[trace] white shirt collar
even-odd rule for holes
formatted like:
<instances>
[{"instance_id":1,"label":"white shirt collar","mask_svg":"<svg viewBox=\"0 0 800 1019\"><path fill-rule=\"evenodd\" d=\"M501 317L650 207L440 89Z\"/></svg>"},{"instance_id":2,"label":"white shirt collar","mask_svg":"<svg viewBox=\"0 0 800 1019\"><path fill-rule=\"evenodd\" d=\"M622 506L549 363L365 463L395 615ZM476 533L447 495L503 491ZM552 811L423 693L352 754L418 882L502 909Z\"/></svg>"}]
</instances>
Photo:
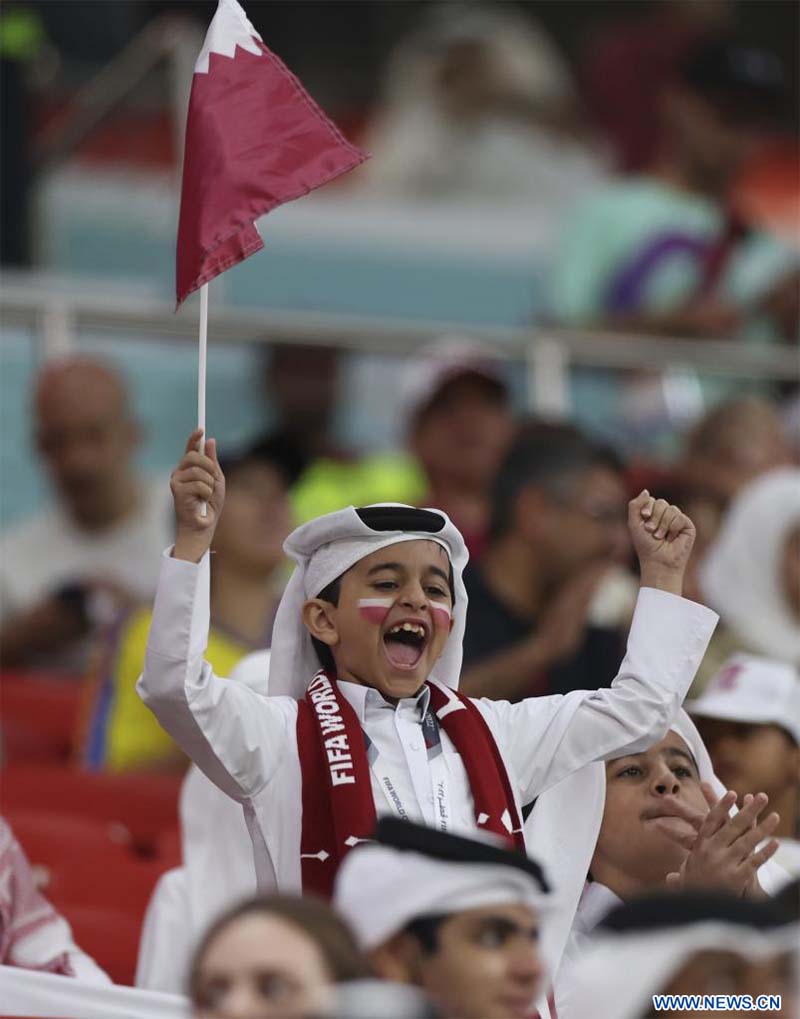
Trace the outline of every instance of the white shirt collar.
<instances>
[{"instance_id":1,"label":"white shirt collar","mask_svg":"<svg viewBox=\"0 0 800 1019\"><path fill-rule=\"evenodd\" d=\"M423 719L429 708L430 700L430 689L425 683L415 696L401 699L396 705L387 700L377 689L348 681L339 681L338 686L345 698L357 714L360 724L365 724L367 712L383 709L403 709L412 711L418 716L419 722Z\"/></svg>"},{"instance_id":2,"label":"white shirt collar","mask_svg":"<svg viewBox=\"0 0 800 1019\"><path fill-rule=\"evenodd\" d=\"M611 909L620 904L623 900L606 886L594 881L586 884L580 900L576 917L576 922L584 934L590 934Z\"/></svg>"}]
</instances>

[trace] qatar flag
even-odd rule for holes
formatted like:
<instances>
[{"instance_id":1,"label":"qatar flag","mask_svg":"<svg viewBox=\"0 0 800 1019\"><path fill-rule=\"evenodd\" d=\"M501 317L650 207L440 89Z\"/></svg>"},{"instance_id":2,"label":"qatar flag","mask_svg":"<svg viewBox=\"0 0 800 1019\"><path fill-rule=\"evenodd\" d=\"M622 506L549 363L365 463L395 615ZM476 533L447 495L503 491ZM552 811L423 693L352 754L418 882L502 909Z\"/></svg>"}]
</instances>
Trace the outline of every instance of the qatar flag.
<instances>
[{"instance_id":1,"label":"qatar flag","mask_svg":"<svg viewBox=\"0 0 800 1019\"><path fill-rule=\"evenodd\" d=\"M176 265L176 294L178 306L192 292L264 246L254 221L283 203L298 198L363 162L367 156L348 142L307 93L299 81L265 45L236 0L220 0L194 71L187 121Z\"/></svg>"}]
</instances>

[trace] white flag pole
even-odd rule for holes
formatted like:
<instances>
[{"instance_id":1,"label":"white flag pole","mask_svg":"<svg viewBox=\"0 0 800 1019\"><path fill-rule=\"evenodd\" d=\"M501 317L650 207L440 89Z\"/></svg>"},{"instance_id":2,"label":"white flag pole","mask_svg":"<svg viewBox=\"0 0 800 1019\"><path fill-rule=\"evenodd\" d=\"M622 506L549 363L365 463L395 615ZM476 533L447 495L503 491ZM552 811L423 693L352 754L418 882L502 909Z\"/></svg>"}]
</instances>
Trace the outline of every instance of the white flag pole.
<instances>
[{"instance_id":1,"label":"white flag pole","mask_svg":"<svg viewBox=\"0 0 800 1019\"><path fill-rule=\"evenodd\" d=\"M200 289L199 347L198 349L197 424L198 429L202 429L203 434L200 440L199 450L204 453L206 438L206 393L207 359L208 307L208 283L204 283ZM201 517L206 517L208 513L207 503L201 503L200 512Z\"/></svg>"}]
</instances>

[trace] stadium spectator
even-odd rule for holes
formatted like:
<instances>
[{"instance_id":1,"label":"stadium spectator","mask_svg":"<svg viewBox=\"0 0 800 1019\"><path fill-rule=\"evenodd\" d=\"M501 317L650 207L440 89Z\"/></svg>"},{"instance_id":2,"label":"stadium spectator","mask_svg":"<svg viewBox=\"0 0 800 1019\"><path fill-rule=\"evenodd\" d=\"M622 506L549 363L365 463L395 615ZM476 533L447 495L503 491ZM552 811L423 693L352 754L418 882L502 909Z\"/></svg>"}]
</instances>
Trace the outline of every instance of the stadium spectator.
<instances>
[{"instance_id":1,"label":"stadium spectator","mask_svg":"<svg viewBox=\"0 0 800 1019\"><path fill-rule=\"evenodd\" d=\"M348 928L325 903L314 899L274 896L248 900L223 915L208 930L195 953L189 981L189 991L196 1019L297 1019L318 1014L331 999L330 991L333 984L366 977L369 970Z\"/></svg>"},{"instance_id":2,"label":"stadium spectator","mask_svg":"<svg viewBox=\"0 0 800 1019\"><path fill-rule=\"evenodd\" d=\"M727 510L718 533L699 569L699 582L704 601L719 613L721 622L699 671L694 691L696 695L732 654L743 651L796 665L800 664L800 469L787 467L761 475L741 489Z\"/></svg>"},{"instance_id":3,"label":"stadium spectator","mask_svg":"<svg viewBox=\"0 0 800 1019\"><path fill-rule=\"evenodd\" d=\"M800 879L800 678L794 666L740 653L731 658L711 681L699 698L687 704L708 749L716 774L727 788L737 790L740 809L745 796L764 790L781 819L775 834L781 844L773 860L791 877Z\"/></svg>"},{"instance_id":4,"label":"stadium spectator","mask_svg":"<svg viewBox=\"0 0 800 1019\"><path fill-rule=\"evenodd\" d=\"M421 480L418 469L408 457L391 453L373 453L360 457L336 442L334 419L342 372L342 357L337 349L288 344L275 345L265 375L267 400L273 407L274 424L262 439L279 453L295 477L291 494L295 520L301 523L316 516L352 505L361 505L386 501L414 502L421 493Z\"/></svg>"},{"instance_id":5,"label":"stadium spectator","mask_svg":"<svg viewBox=\"0 0 800 1019\"><path fill-rule=\"evenodd\" d=\"M255 650L269 647L274 615L286 576L282 545L292 526L288 490L295 479L293 460L287 460L282 444L264 439L237 455L223 458L227 483L226 508L214 536L214 571L210 594L211 625L206 655L220 673L227 676L242 657ZM83 723L83 757L89 768L116 771L139 769L157 770L186 769L186 758L136 695L135 683L142 671L153 609L148 605L132 610L106 631L95 654L94 674L86 681L92 692L88 725Z\"/></svg>"},{"instance_id":6,"label":"stadium spectator","mask_svg":"<svg viewBox=\"0 0 800 1019\"><path fill-rule=\"evenodd\" d=\"M563 693L576 689L594 689L611 683L623 654L623 631L629 623L636 583L621 567L631 552L626 523L626 495L620 462L610 450L594 444L572 427L532 422L521 426L496 476L493 487L488 547L481 562L465 571L465 585L469 596L462 689L470 695L515 701L535 693Z\"/></svg>"},{"instance_id":7,"label":"stadium spectator","mask_svg":"<svg viewBox=\"0 0 800 1019\"><path fill-rule=\"evenodd\" d=\"M316 459L342 456L343 451L338 448L333 432L335 408L341 377L342 357L336 348L288 343L280 343L272 346L264 375L265 395L272 413L273 427L264 437L283 446L295 459L293 465L298 476Z\"/></svg>"},{"instance_id":8,"label":"stadium spectator","mask_svg":"<svg viewBox=\"0 0 800 1019\"><path fill-rule=\"evenodd\" d=\"M657 0L648 4L644 15L627 15L623 21L606 24L593 34L583 60L580 75L586 102L605 138L611 144L617 168L624 172L640 172L647 169L655 155L659 144L659 97L692 47L702 40L716 37L731 27L732 5L729 0Z\"/></svg>"},{"instance_id":9,"label":"stadium spectator","mask_svg":"<svg viewBox=\"0 0 800 1019\"><path fill-rule=\"evenodd\" d=\"M775 405L760 397L749 395L729 399L711 409L691 430L677 471L682 485L697 497L704 497L716 508L723 510L742 487L759 475L792 464L792 452L788 434Z\"/></svg>"},{"instance_id":10,"label":"stadium spectator","mask_svg":"<svg viewBox=\"0 0 800 1019\"><path fill-rule=\"evenodd\" d=\"M666 737L646 751L610 760L605 765L605 796L599 833L591 850L587 879L555 980L556 1002L559 1017L575 992L574 967L586 948L588 939L604 915L618 903L660 888L716 888L740 896L760 897L764 891L775 893L786 883L785 871L768 862L779 848L772 836L781 819L775 812L764 814L769 799L761 790L743 799L741 812L730 815L736 794L726 791L714 774L710 758L691 720L682 712ZM576 807L564 802L563 836L566 855L583 852L577 844L570 845L570 817Z\"/></svg>"},{"instance_id":11,"label":"stadium spectator","mask_svg":"<svg viewBox=\"0 0 800 1019\"><path fill-rule=\"evenodd\" d=\"M697 530L697 538L687 573L687 596L702 601L703 595L699 585L698 573L703 560L718 531L724 511L741 488L758 476L774 469L791 465L794 461L788 429L774 405L761 397L748 395L728 399L713 407L691 429L674 471L676 497L692 516Z\"/></svg>"},{"instance_id":12,"label":"stadium spectator","mask_svg":"<svg viewBox=\"0 0 800 1019\"><path fill-rule=\"evenodd\" d=\"M677 709L715 624L713 613L678 597L693 538L692 524L678 509L643 493L629 504L628 527L641 564L641 586L628 640L628 652L610 689L508 703L463 698L457 691L466 609L462 573L467 555L460 534L442 514L398 505L345 510L313 521L293 531L284 547L298 565L279 605L273 637L268 698L217 677L202 657L208 626L204 604L209 558L207 552L224 498L224 480L210 439L205 456L196 451L193 435L172 483L180 523L172 558L165 557L139 693L174 737L219 787L246 806L257 871L276 875L279 888L330 893L338 866L354 843L371 836L376 817L394 811L417 822L459 830L492 832L519 847L537 845L522 828L521 806L537 800L529 822L535 822L549 791L585 766L659 738ZM369 765L377 758L391 773L379 776ZM173 618L192 619L192 627L172 627ZM198 502L208 502L208 516L200 517Z\"/></svg>"},{"instance_id":13,"label":"stadium spectator","mask_svg":"<svg viewBox=\"0 0 800 1019\"><path fill-rule=\"evenodd\" d=\"M420 985L448 1019L523 1019L531 1015L533 1001L544 982L544 967L539 951L541 925L546 922L549 887L540 867L533 860L492 843L479 842L414 825L392 818L379 822L375 840L356 849L346 860L337 878L334 903L354 931L359 945L369 956L378 975L390 980Z\"/></svg>"},{"instance_id":14,"label":"stadium spectator","mask_svg":"<svg viewBox=\"0 0 800 1019\"><path fill-rule=\"evenodd\" d=\"M601 326L631 332L703 337L745 335L749 338L797 340L798 314L788 327L779 294L797 292L798 255L772 237L748 229L728 203L732 183L762 137L774 126L776 116L787 103L786 73L777 57L767 51L726 42L707 42L694 49L683 62L675 80L661 98L662 144L648 172L639 177L621 179L587 200L574 215L563 236L554 269L551 312L557 321L578 326Z\"/></svg>"},{"instance_id":15,"label":"stadium spectator","mask_svg":"<svg viewBox=\"0 0 800 1019\"><path fill-rule=\"evenodd\" d=\"M83 982L95 985L110 985L112 980L75 944L69 924L39 892L29 863L9 824L0 816L0 964L77 978Z\"/></svg>"},{"instance_id":16,"label":"stadium spectator","mask_svg":"<svg viewBox=\"0 0 800 1019\"><path fill-rule=\"evenodd\" d=\"M558 213L580 192L602 180L600 161L580 138L582 130L578 99L568 66L549 37L536 22L508 6L453 4L438 4L415 34L399 45L388 67L383 104L368 131L366 142L374 157L364 168L362 179L377 192L425 198L463 197L535 203L545 212Z\"/></svg>"},{"instance_id":17,"label":"stadium spectator","mask_svg":"<svg viewBox=\"0 0 800 1019\"><path fill-rule=\"evenodd\" d=\"M425 474L426 492L417 500L419 505L435 507L446 512L462 533L472 560L479 559L485 547L490 511L490 491L492 479L511 439L513 424L508 388L495 363L478 348L457 340L445 340L432 349L429 356L421 359L409 377L405 397L409 445Z\"/></svg>"},{"instance_id":18,"label":"stadium spectator","mask_svg":"<svg viewBox=\"0 0 800 1019\"><path fill-rule=\"evenodd\" d=\"M131 462L139 439L139 429L132 416L124 381L105 363L81 356L48 365L38 377L35 390L35 431L37 448L54 489L53 503L33 518L7 529L0 540L0 651L5 666L24 665L79 671L86 667L91 644L89 635L115 614L121 605L153 596L157 579L158 550L169 545L174 527L165 484L141 483Z\"/></svg>"},{"instance_id":19,"label":"stadium spectator","mask_svg":"<svg viewBox=\"0 0 800 1019\"><path fill-rule=\"evenodd\" d=\"M633 1019L660 1014L680 1015L682 1011L653 1011L653 994L722 995L779 995L782 1004L769 1013L785 1019L797 1014L798 943L800 931L789 915L772 902L755 902L694 889L680 894L655 893L618 907L608 915L575 975L578 988L574 1004L558 1019ZM733 1002L730 1010L716 1013L733 1018L742 1013Z\"/></svg>"}]
</instances>

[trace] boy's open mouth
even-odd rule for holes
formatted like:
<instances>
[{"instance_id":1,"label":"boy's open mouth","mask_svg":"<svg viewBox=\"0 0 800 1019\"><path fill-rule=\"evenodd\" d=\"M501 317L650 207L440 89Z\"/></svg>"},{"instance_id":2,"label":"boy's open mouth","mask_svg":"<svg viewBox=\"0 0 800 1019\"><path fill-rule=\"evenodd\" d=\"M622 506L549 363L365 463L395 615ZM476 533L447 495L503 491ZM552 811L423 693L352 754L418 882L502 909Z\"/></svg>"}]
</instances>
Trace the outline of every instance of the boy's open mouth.
<instances>
[{"instance_id":1,"label":"boy's open mouth","mask_svg":"<svg viewBox=\"0 0 800 1019\"><path fill-rule=\"evenodd\" d=\"M384 635L383 640L387 657L392 666L399 669L411 670L419 663L428 640L426 627L420 623L404 621L393 625Z\"/></svg>"}]
</instances>

